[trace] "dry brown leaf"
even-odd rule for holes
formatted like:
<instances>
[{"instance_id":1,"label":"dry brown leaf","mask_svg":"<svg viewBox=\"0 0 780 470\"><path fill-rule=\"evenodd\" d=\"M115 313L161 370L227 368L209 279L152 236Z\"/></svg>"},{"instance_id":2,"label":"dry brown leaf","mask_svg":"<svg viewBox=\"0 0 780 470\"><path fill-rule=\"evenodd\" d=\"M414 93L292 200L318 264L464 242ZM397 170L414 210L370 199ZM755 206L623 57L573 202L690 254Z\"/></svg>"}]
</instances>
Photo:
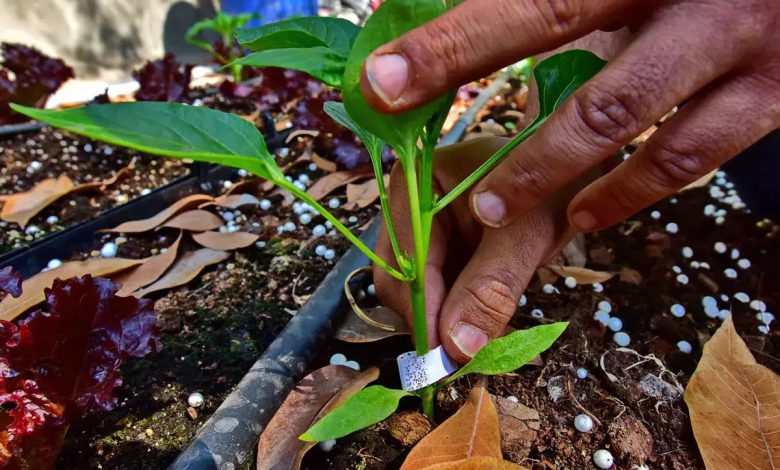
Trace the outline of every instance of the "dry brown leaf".
<instances>
[{"instance_id":1,"label":"dry brown leaf","mask_svg":"<svg viewBox=\"0 0 780 470\"><path fill-rule=\"evenodd\" d=\"M499 419L499 425L501 433L501 445L503 453L515 461L521 461L527 458L540 429L540 417L538 411L522 404L499 396L491 396L496 407Z\"/></svg>"},{"instance_id":2,"label":"dry brown leaf","mask_svg":"<svg viewBox=\"0 0 780 470\"><path fill-rule=\"evenodd\" d=\"M715 169L710 172L687 186L681 189L679 192L687 191L693 189L706 187L712 180L719 169Z\"/></svg>"},{"instance_id":3,"label":"dry brown leaf","mask_svg":"<svg viewBox=\"0 0 780 470\"><path fill-rule=\"evenodd\" d=\"M316 420L344 402L351 396L379 377L379 370L373 367L362 373L341 365L330 365L317 370L302 379L284 401L261 435L258 444L257 470L289 470L298 469L304 454L315 444L298 439Z\"/></svg>"},{"instance_id":4,"label":"dry brown leaf","mask_svg":"<svg viewBox=\"0 0 780 470\"><path fill-rule=\"evenodd\" d=\"M311 159L314 164L320 169L328 173L337 172L337 167L336 163L325 159L316 152L312 152L312 156Z\"/></svg>"},{"instance_id":5,"label":"dry brown leaf","mask_svg":"<svg viewBox=\"0 0 780 470\"><path fill-rule=\"evenodd\" d=\"M228 251L248 247L259 239L259 235L246 232L220 233L222 232L209 231L192 235L193 239L202 246L216 250Z\"/></svg>"},{"instance_id":6,"label":"dry brown leaf","mask_svg":"<svg viewBox=\"0 0 780 470\"><path fill-rule=\"evenodd\" d=\"M110 275L143 263L145 259L105 258L91 258L84 261L67 262L58 268L39 273L22 283L23 294L17 298L6 296L0 303L0 319L10 321L29 309L44 301L44 289L49 288L55 279L68 279L89 274L95 277Z\"/></svg>"},{"instance_id":7,"label":"dry brown leaf","mask_svg":"<svg viewBox=\"0 0 780 470\"><path fill-rule=\"evenodd\" d=\"M180 257L164 276L152 284L134 294L138 297L143 297L153 292L186 284L193 279L207 266L218 263L226 259L230 256L229 252L214 250L207 248L203 248L198 250L186 253Z\"/></svg>"},{"instance_id":8,"label":"dry brown leaf","mask_svg":"<svg viewBox=\"0 0 780 470\"><path fill-rule=\"evenodd\" d=\"M640 272L636 270L625 267L621 269L619 276L620 281L623 282L635 285L640 285L642 281L642 276Z\"/></svg>"},{"instance_id":9,"label":"dry brown leaf","mask_svg":"<svg viewBox=\"0 0 780 470\"><path fill-rule=\"evenodd\" d=\"M575 278L578 284L587 284L602 283L607 281L613 277L614 273L593 270L585 268L570 266L565 266L553 264L549 264L544 267L561 277L571 277Z\"/></svg>"},{"instance_id":10,"label":"dry brown leaf","mask_svg":"<svg viewBox=\"0 0 780 470\"><path fill-rule=\"evenodd\" d=\"M481 456L477 456L453 462L449 462L432 465L424 468L426 470L522 470L527 468L499 458Z\"/></svg>"},{"instance_id":11,"label":"dry brown leaf","mask_svg":"<svg viewBox=\"0 0 780 470\"><path fill-rule=\"evenodd\" d=\"M120 296L129 296L137 290L154 282L168 270L177 258L179 245L182 238L181 232L175 242L165 252L149 258L144 263L129 271L125 272L114 278L114 280L122 285L121 289L116 294Z\"/></svg>"},{"instance_id":12,"label":"dry brown leaf","mask_svg":"<svg viewBox=\"0 0 780 470\"><path fill-rule=\"evenodd\" d=\"M411 451L400 470L420 470L435 464L446 463L465 459L476 456L490 457L496 459L502 459L501 446L501 439L497 412L485 385L485 381L483 377L471 391L468 399L462 408L419 442Z\"/></svg>"},{"instance_id":13,"label":"dry brown leaf","mask_svg":"<svg viewBox=\"0 0 780 470\"><path fill-rule=\"evenodd\" d=\"M269 185L269 187L273 187L273 183L261 178L251 178L234 184L229 188L225 191L224 196L230 196L228 195L238 194L246 192L252 192L263 186L262 192L266 192L265 185Z\"/></svg>"},{"instance_id":14,"label":"dry brown leaf","mask_svg":"<svg viewBox=\"0 0 780 470\"><path fill-rule=\"evenodd\" d=\"M196 206L206 202L213 201L212 196L198 194L186 197L178 201L157 214L149 218L134 221L126 222L114 228L102 230L102 232L115 233L139 233L148 231L156 228L186 208Z\"/></svg>"},{"instance_id":15,"label":"dry brown leaf","mask_svg":"<svg viewBox=\"0 0 780 470\"><path fill-rule=\"evenodd\" d=\"M356 343L365 343L377 341L390 337L398 335L410 334L410 331L404 319L394 311L386 307L381 306L374 308L362 310L368 317L380 323L393 326L396 331L389 331L370 325L362 320L349 309L346 318L342 324L334 334L335 338L345 342Z\"/></svg>"},{"instance_id":16,"label":"dry brown leaf","mask_svg":"<svg viewBox=\"0 0 780 470\"><path fill-rule=\"evenodd\" d=\"M219 207L234 209L246 205L252 205L257 206L261 203L254 195L243 193L245 194L229 194L220 196L214 199L213 204ZM202 205L198 208L202 208L206 205Z\"/></svg>"},{"instance_id":17,"label":"dry brown leaf","mask_svg":"<svg viewBox=\"0 0 780 470\"><path fill-rule=\"evenodd\" d=\"M306 192L315 200L319 200L334 191L346 185L369 177L373 175L373 168L366 166L347 171L339 171L325 175L316 181Z\"/></svg>"},{"instance_id":18,"label":"dry brown leaf","mask_svg":"<svg viewBox=\"0 0 780 470\"><path fill-rule=\"evenodd\" d=\"M204 232L218 228L224 224L221 218L206 210L197 209L181 213L169 220L161 227L174 228L197 232Z\"/></svg>"},{"instance_id":19,"label":"dry brown leaf","mask_svg":"<svg viewBox=\"0 0 780 470\"><path fill-rule=\"evenodd\" d=\"M780 384L778 375L766 367L757 363L746 345L736 332L730 315L709 341L704 345L702 357L684 393L684 399L688 406L693 431L707 469L745 469L768 470L776 468L780 460Z\"/></svg>"},{"instance_id":20,"label":"dry brown leaf","mask_svg":"<svg viewBox=\"0 0 780 470\"><path fill-rule=\"evenodd\" d=\"M134 168L138 157L134 157L128 165L128 166L121 169L112 177L102 181L80 184L75 187L72 192L76 192L94 190L103 190L107 187L114 184L128 175Z\"/></svg>"},{"instance_id":21,"label":"dry brown leaf","mask_svg":"<svg viewBox=\"0 0 780 470\"><path fill-rule=\"evenodd\" d=\"M348 184L346 191L347 201L344 206L344 210L353 210L365 208L374 203L379 197L379 189L376 178L371 180L357 184ZM386 187L389 183L389 175L383 176L383 183Z\"/></svg>"},{"instance_id":22,"label":"dry brown leaf","mask_svg":"<svg viewBox=\"0 0 780 470\"><path fill-rule=\"evenodd\" d=\"M304 136L313 137L317 137L321 132L317 130L310 130L300 129L292 132L286 137L285 143L288 144L298 137Z\"/></svg>"},{"instance_id":23,"label":"dry brown leaf","mask_svg":"<svg viewBox=\"0 0 780 470\"><path fill-rule=\"evenodd\" d=\"M57 178L48 178L41 181L28 191L0 197L0 201L4 202L2 212L0 212L0 219L9 222L16 223L23 227L29 222L29 220L50 204L72 191L75 187L73 181L66 175L61 175Z\"/></svg>"}]
</instances>

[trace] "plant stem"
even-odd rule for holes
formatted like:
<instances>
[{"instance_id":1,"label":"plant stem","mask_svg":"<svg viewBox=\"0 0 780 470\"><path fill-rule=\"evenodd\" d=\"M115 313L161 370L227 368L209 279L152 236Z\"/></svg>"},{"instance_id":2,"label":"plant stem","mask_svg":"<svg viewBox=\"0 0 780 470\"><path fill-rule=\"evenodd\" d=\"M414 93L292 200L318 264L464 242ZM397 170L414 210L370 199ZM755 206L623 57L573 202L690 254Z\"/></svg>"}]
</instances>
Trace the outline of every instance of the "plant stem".
<instances>
[{"instance_id":1,"label":"plant stem","mask_svg":"<svg viewBox=\"0 0 780 470\"><path fill-rule=\"evenodd\" d=\"M425 293L425 271L427 259L427 251L425 246L416 168L415 167L415 159L401 156L407 184L410 208L410 213L414 243L414 266L416 274L410 286L413 315L413 328L417 356L425 355L428 351L427 328Z\"/></svg>"},{"instance_id":2,"label":"plant stem","mask_svg":"<svg viewBox=\"0 0 780 470\"><path fill-rule=\"evenodd\" d=\"M435 390L434 386L429 386L420 390L418 393L421 399L422 399L423 411L430 421L434 423L435 417L434 398L434 394Z\"/></svg>"},{"instance_id":3,"label":"plant stem","mask_svg":"<svg viewBox=\"0 0 780 470\"><path fill-rule=\"evenodd\" d=\"M385 145L381 140L381 143L373 145L367 145L378 186L380 203L388 235L397 263L401 270L406 276L411 277L412 273L408 272L409 263L401 251L395 230L391 211L389 205L389 200L387 190L384 184L384 177L382 165L382 151Z\"/></svg>"},{"instance_id":4,"label":"plant stem","mask_svg":"<svg viewBox=\"0 0 780 470\"><path fill-rule=\"evenodd\" d=\"M283 177L277 179L274 183L287 190L300 199L310 205L327 220L353 244L378 266L385 270L388 274L404 282L409 282L411 279L391 266L382 259L367 246L345 226L331 213L305 192L288 181Z\"/></svg>"}]
</instances>

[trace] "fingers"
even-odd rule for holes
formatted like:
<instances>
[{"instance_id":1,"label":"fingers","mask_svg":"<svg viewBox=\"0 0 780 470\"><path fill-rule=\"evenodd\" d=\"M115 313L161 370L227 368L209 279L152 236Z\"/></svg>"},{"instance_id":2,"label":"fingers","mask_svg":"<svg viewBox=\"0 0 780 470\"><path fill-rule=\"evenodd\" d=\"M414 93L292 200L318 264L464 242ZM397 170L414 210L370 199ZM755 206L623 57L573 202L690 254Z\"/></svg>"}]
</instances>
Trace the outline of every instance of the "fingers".
<instances>
[{"instance_id":1,"label":"fingers","mask_svg":"<svg viewBox=\"0 0 780 470\"><path fill-rule=\"evenodd\" d=\"M465 83L482 77L516 61L559 46L600 27L612 23L629 7L637 9L635 1L625 0L467 0L438 18L377 49L366 61L362 85L363 94L371 105L383 112L401 112L426 103Z\"/></svg>"},{"instance_id":2,"label":"fingers","mask_svg":"<svg viewBox=\"0 0 780 470\"><path fill-rule=\"evenodd\" d=\"M592 220L587 229L596 230L608 227L693 182L750 146L770 131L780 126L780 89L777 85L777 69L773 80L769 74L754 74L727 81L704 93L689 103L661 127L634 155L611 172L586 188L574 198L569 207L570 220Z\"/></svg>"},{"instance_id":3,"label":"fingers","mask_svg":"<svg viewBox=\"0 0 780 470\"><path fill-rule=\"evenodd\" d=\"M735 66L742 58L742 52L748 41L734 42L732 37L724 33L720 21L702 16L694 26L688 16L673 10L667 14L656 12L657 20L640 32L632 44L614 61L573 95L540 129L472 190L470 203L475 216L486 226L501 227L512 223L515 218L538 204L560 187L611 155L650 126L675 106ZM572 219L581 229L591 221Z\"/></svg>"}]
</instances>

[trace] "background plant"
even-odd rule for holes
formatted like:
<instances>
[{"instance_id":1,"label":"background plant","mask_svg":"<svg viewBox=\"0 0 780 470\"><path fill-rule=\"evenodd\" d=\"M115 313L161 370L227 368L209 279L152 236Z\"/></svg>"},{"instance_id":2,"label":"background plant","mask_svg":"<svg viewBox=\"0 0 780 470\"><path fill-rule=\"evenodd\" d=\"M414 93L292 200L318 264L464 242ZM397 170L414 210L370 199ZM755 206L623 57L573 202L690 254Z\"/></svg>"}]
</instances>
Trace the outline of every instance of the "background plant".
<instances>
[{"instance_id":1,"label":"background plant","mask_svg":"<svg viewBox=\"0 0 780 470\"><path fill-rule=\"evenodd\" d=\"M216 163L245 169L280 186L313 207L378 266L410 286L414 317L413 332L417 355L428 353L425 301L425 270L433 217L497 165L514 148L534 133L577 88L597 73L606 63L588 51L568 51L551 57L537 65L533 73L539 89L540 113L537 119L447 194L433 194L432 173L435 146L455 95L454 91L420 108L398 115L384 115L372 109L360 93L360 78L364 60L377 47L442 14L453 5L436 0L389 0L379 8L362 29L344 20L332 18L298 18L237 32L238 43L255 52L233 63L239 65L283 67L303 71L333 87L343 89L344 103L330 102L324 104L325 113L360 137L368 151L378 180L382 181L382 150L389 144L398 156L406 180L409 197L410 224L413 230L414 252L405 252L399 247L384 185L379 186L381 207L395 257L394 263L380 258L332 214L301 189L286 180L256 128L242 118L212 110L167 103L136 103L91 106L63 111L44 111L21 107L13 108L52 125L100 140L152 154ZM402 397L415 396L421 398L424 412L433 419L433 391L468 373L491 375L515 370L549 347L567 326L563 322L519 331L488 343L468 364L442 382L411 393L375 385L364 389L317 423L300 438L307 440L324 440L340 437L389 417Z\"/></svg>"},{"instance_id":2,"label":"background plant","mask_svg":"<svg viewBox=\"0 0 780 470\"><path fill-rule=\"evenodd\" d=\"M242 80L243 65L234 62L243 55L243 50L234 39L236 32L254 19L259 19L259 15L247 13L236 15L232 15L219 11L215 17L197 22L189 28L185 36L188 42L208 52L217 64L229 65L235 84ZM213 31L219 35L220 39L212 44L208 41L200 37L204 31Z\"/></svg>"}]
</instances>

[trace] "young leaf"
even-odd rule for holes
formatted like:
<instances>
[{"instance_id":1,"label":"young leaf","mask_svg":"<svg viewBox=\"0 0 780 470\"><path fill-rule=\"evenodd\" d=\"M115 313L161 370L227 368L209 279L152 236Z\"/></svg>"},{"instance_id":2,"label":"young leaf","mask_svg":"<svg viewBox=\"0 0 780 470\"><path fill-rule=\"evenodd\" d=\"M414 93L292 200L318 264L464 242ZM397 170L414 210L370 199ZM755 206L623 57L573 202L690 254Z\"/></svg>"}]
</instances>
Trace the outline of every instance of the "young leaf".
<instances>
[{"instance_id":1,"label":"young leaf","mask_svg":"<svg viewBox=\"0 0 780 470\"><path fill-rule=\"evenodd\" d=\"M361 140L372 156L380 153L385 144L382 140L357 124L348 114L343 103L330 101L323 104L323 110L335 121L351 131Z\"/></svg>"},{"instance_id":2,"label":"young leaf","mask_svg":"<svg viewBox=\"0 0 780 470\"><path fill-rule=\"evenodd\" d=\"M350 116L359 122L370 132L387 142L397 150L409 153L413 150L421 130L435 112L440 108L447 97L440 98L426 105L398 115L387 115L374 110L365 100L361 91L361 78L364 62L371 52L380 46L433 19L445 12L447 8L441 0L388 0L371 16L355 40L347 62L343 80L344 104Z\"/></svg>"},{"instance_id":3,"label":"young leaf","mask_svg":"<svg viewBox=\"0 0 780 470\"><path fill-rule=\"evenodd\" d=\"M301 440L313 442L339 438L383 420L395 411L401 398L414 395L406 391L389 389L379 385L368 387L352 396L344 404L325 416L307 431L300 436Z\"/></svg>"},{"instance_id":4,"label":"young leaf","mask_svg":"<svg viewBox=\"0 0 780 470\"><path fill-rule=\"evenodd\" d=\"M501 338L495 339L486 345L463 367L446 379L445 383L449 383L467 374L474 373L485 375L494 375L514 371L533 359L552 345L568 326L568 322L559 322L554 324L537 326L529 329L517 331Z\"/></svg>"},{"instance_id":5,"label":"young leaf","mask_svg":"<svg viewBox=\"0 0 780 470\"><path fill-rule=\"evenodd\" d=\"M534 70L534 75L539 91L540 111L537 120L546 118L551 114L576 90L594 76L608 63L589 51L576 49L563 52L552 56L539 63Z\"/></svg>"},{"instance_id":6,"label":"young leaf","mask_svg":"<svg viewBox=\"0 0 780 470\"><path fill-rule=\"evenodd\" d=\"M235 115L204 108L172 103L141 102L131 103L96 105L64 110L42 110L11 104L14 110L50 125L98 140L156 155L201 161L242 168L269 180L283 179L283 175L268 151L263 138L254 125Z\"/></svg>"},{"instance_id":7,"label":"young leaf","mask_svg":"<svg viewBox=\"0 0 780 470\"><path fill-rule=\"evenodd\" d=\"M230 65L246 65L256 67L276 67L296 70L305 72L330 86L341 88L346 61L345 57L326 47L320 46L311 48L275 49L256 52L231 63Z\"/></svg>"},{"instance_id":8,"label":"young leaf","mask_svg":"<svg viewBox=\"0 0 780 470\"><path fill-rule=\"evenodd\" d=\"M344 57L348 55L353 42L359 31L359 27L344 19L327 17L300 17L277 22L254 28L241 29L237 31L236 38L241 45L253 51L262 51L274 49L313 48L323 46Z\"/></svg>"}]
</instances>

